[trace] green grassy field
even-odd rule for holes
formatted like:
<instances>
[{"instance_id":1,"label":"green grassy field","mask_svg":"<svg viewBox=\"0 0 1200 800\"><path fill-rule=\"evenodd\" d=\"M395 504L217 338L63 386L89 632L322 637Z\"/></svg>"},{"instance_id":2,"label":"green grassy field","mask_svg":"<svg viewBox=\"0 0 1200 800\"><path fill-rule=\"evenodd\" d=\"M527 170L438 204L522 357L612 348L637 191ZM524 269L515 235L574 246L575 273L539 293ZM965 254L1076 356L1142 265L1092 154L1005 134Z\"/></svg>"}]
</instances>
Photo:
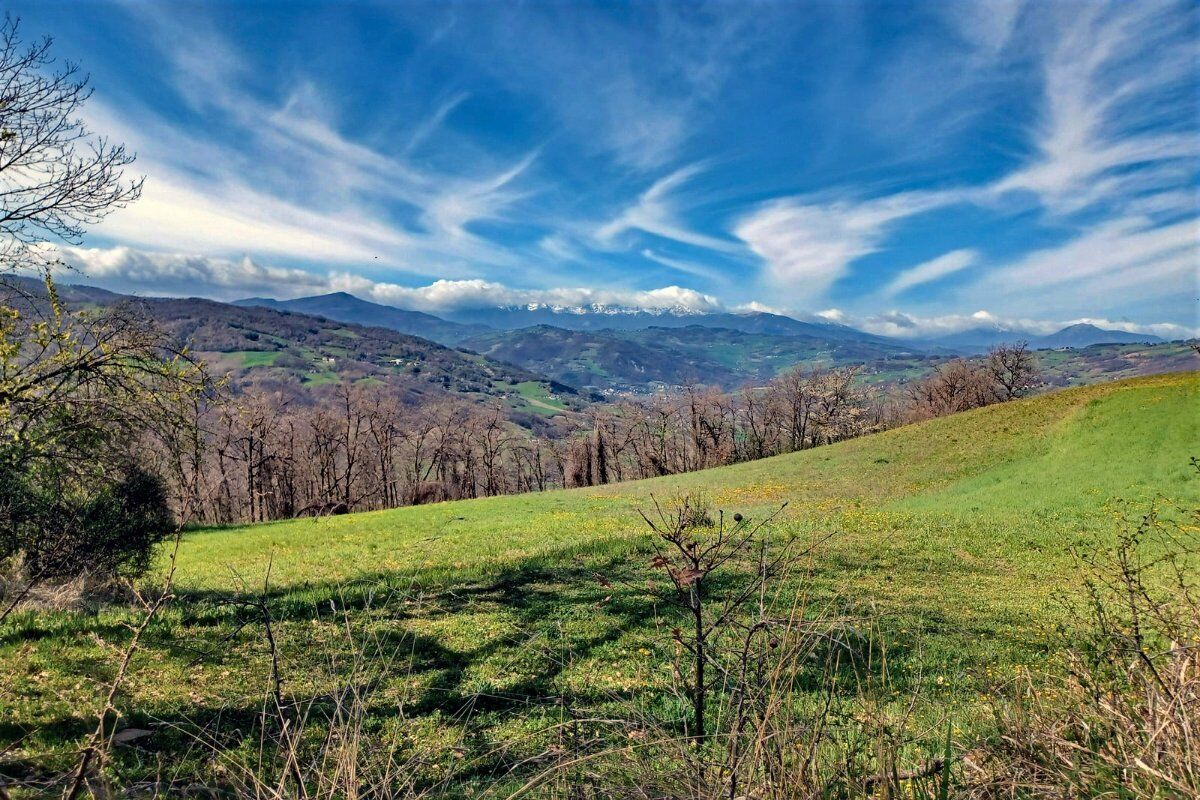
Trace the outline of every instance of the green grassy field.
<instances>
[{"instance_id":1,"label":"green grassy field","mask_svg":"<svg viewBox=\"0 0 1200 800\"><path fill-rule=\"evenodd\" d=\"M518 410L524 410L548 416L553 416L567 410L566 404L552 394L546 385L537 381L525 381L511 385L518 398L514 398L513 407Z\"/></svg>"},{"instance_id":2,"label":"green grassy field","mask_svg":"<svg viewBox=\"0 0 1200 800\"><path fill-rule=\"evenodd\" d=\"M1075 587L1074 547L1085 548L1113 534L1123 501L1137 511L1159 498L1192 508L1200 502L1199 481L1187 461L1200 453L1200 374L1187 372L1074 389L915 425L823 448L700 473L610 486L192 532L178 551L178 601L153 625L118 704L133 725L164 726L142 749L122 748L122 770L146 773L165 761L178 765L187 737L177 729L234 721L245 730L260 708L270 673L260 625L248 624L229 598L263 591L265 576L289 694L313 699L328 691L354 637L397 660L373 682L371 725L428 749L428 770L449 769L459 746L516 759L540 715L536 699L568 693L592 700L642 696L662 677L657 617L670 615L647 585L650 542L637 512L658 499L700 492L717 508L761 518L787 502L773 529L778 536L826 537L799 586L814 602L869 610L894 654L888 669L930 685L930 701L966 728L983 725L974 709L990 678L1046 658L1045 630L1062 618L1055 598ZM0 774L33 775L61 768L90 727L132 612L111 605L88 612L23 612L0 629L0 742L20 741L0 762ZM470 780L487 783L491 761L485 757ZM252 748L252 741L231 736L224 744L233 750Z\"/></svg>"}]
</instances>

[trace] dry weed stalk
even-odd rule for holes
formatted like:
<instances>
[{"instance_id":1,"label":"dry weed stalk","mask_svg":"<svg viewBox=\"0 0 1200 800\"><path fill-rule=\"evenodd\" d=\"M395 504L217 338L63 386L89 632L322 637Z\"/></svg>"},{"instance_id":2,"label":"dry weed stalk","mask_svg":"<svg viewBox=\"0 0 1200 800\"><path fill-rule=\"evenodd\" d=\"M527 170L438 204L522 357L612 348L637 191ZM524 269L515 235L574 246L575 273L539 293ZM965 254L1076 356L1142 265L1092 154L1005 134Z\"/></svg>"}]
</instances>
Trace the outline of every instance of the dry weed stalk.
<instances>
[{"instance_id":1,"label":"dry weed stalk","mask_svg":"<svg viewBox=\"0 0 1200 800\"><path fill-rule=\"evenodd\" d=\"M376 631L356 628L355 617L344 597L334 607L338 641L325 645L326 668L309 677L310 681L330 688L299 699L284 689L284 655L269 601L269 582L265 582L261 595L236 598L227 602L249 612L236 631L261 622L270 665L260 724L257 762L242 760L220 744L221 730L191 729L185 731L210 758L218 784L211 789L233 797L258 800L410 800L443 794L455 775L451 769L431 778L431 768L438 771L428 753L395 735L383 733L371 723L381 693L386 687L413 683L412 658L406 656L404 643L389 642ZM385 701L396 718L403 721L408 713L403 699ZM380 612L372 591L362 612ZM452 750L460 758L467 750L458 743Z\"/></svg>"},{"instance_id":2,"label":"dry weed stalk","mask_svg":"<svg viewBox=\"0 0 1200 800\"><path fill-rule=\"evenodd\" d=\"M1023 677L1013 701L996 704L998 738L978 751L971 777L973 796L991 798L1048 795L1074 797L1200 798L1200 582L1197 578L1200 552L1196 541L1200 512L1184 512L1166 520L1153 510L1128 524L1113 549L1085 558L1087 602L1078 612L1083 633L1070 644L1060 669Z\"/></svg>"},{"instance_id":3,"label":"dry weed stalk","mask_svg":"<svg viewBox=\"0 0 1200 800\"><path fill-rule=\"evenodd\" d=\"M922 760L912 758L913 742L941 738L940 728L916 730L917 693L900 705L882 698L891 697L887 649L868 619L817 607L804 588L811 568L808 558L824 538L802 547L794 539L772 538L768 526L779 512L757 522L734 515L729 526L721 513L714 522L704 502L690 496L666 508L658 505L644 517L661 545L650 566L664 573L687 624L671 628L665 646L675 652L670 681L661 690L688 710L682 720L614 698L622 712L586 716L589 726L609 732L606 743L564 750L560 760L529 780L512 797L534 795L570 798L617 797L650 800L720 800L893 796L933 797L949 788L950 753Z\"/></svg>"},{"instance_id":4,"label":"dry weed stalk","mask_svg":"<svg viewBox=\"0 0 1200 800\"><path fill-rule=\"evenodd\" d=\"M174 598L173 583L182 532L177 530L170 557L169 566L162 588L153 599L147 598L131 582L128 589L143 610L142 618L138 624L130 628L132 635L129 643L125 648L97 719L97 725L80 755L74 774L64 795L65 800L76 800L87 787L87 783L111 746L113 737L116 732L116 719L120 716L115 704L117 695L124 683L134 655L137 651L143 634L162 609ZM110 726L110 714L116 715Z\"/></svg>"}]
</instances>

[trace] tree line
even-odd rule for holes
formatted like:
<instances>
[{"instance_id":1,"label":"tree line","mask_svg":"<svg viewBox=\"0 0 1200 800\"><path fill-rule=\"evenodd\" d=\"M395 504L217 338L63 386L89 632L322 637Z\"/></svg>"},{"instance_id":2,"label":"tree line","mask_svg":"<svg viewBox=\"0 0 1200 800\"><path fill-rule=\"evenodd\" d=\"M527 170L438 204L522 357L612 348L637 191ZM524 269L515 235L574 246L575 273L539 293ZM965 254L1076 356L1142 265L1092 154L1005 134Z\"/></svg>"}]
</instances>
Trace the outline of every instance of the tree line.
<instances>
[{"instance_id":1,"label":"tree line","mask_svg":"<svg viewBox=\"0 0 1200 800\"><path fill-rule=\"evenodd\" d=\"M906 386L902 395L869 389L858 380L857 368L793 368L765 385L729 392L694 385L648 398L632 398L555 418L542 434L514 425L500 401L484 404L463 399L414 405L387 385L345 382L313 401L275 392L188 394L189 413L177 415L177 427L157 430L145 439L155 472L169 481L177 508L187 510L186 523L217 524L331 514L559 488L587 486L688 472L817 447L907 422L1012 399L1030 392L1036 381L1036 360L1023 346L998 348L980 361L955 360L940 366L930 376Z\"/></svg>"},{"instance_id":2,"label":"tree line","mask_svg":"<svg viewBox=\"0 0 1200 800\"><path fill-rule=\"evenodd\" d=\"M514 425L502 404L451 400L412 406L386 385L344 383L310 403L280 392L222 393L189 396L193 407L174 429L158 429L144 439L155 470L170 482L177 507L188 510L188 522L211 524L317 515L578 486L686 472L824 444L876 429L883 423L878 408L854 381L855 370L796 369L764 387L731 394L695 386L647 400L630 400L555 419L543 435Z\"/></svg>"}]
</instances>

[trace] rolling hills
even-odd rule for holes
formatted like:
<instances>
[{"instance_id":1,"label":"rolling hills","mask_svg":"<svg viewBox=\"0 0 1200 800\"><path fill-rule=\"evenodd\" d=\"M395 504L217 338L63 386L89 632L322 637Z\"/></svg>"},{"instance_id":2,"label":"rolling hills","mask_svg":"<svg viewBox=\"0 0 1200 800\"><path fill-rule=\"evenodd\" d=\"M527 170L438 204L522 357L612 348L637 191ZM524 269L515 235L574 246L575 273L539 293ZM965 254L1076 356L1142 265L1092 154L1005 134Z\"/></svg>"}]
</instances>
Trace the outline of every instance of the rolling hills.
<instances>
[{"instance_id":1,"label":"rolling hills","mask_svg":"<svg viewBox=\"0 0 1200 800\"><path fill-rule=\"evenodd\" d=\"M500 400L512 410L515 419L527 425L568 408L582 408L589 402L573 388L528 370L382 326L347 323L328 318L253 305L237 305L196 298L140 298L81 285L60 284L57 292L69 309L132 304L219 375L227 376L236 390L257 389L286 392L303 400L309 393L342 382L387 384L405 401L417 404L451 397L473 401ZM43 297L45 289L39 281L13 279L32 298Z\"/></svg>"},{"instance_id":2,"label":"rolling hills","mask_svg":"<svg viewBox=\"0 0 1200 800\"><path fill-rule=\"evenodd\" d=\"M478 352L488 358L515 365L582 390L643 394L688 384L714 385L727 390L762 384L793 366L860 366L862 381L879 384L899 383L920 376L949 358L982 353L994 345L1024 340L1046 360L1048 387L1188 369L1191 353L1185 345L1164 342L1158 337L1077 324L1045 336L1000 327L980 328L926 342L876 336L839 324L806 322L768 312L708 313L602 308L504 307L465 310L451 314L458 322L365 301L344 292L285 301L251 298L237 304L281 308L347 322L380 325Z\"/></svg>"},{"instance_id":3,"label":"rolling hills","mask_svg":"<svg viewBox=\"0 0 1200 800\"><path fill-rule=\"evenodd\" d=\"M470 553L505 554L504 560L554 553L575 546L600 547L606 539L638 531L634 510L656 496L667 497L689 492L709 493L717 506L759 513L789 500L788 520L806 525L862 509L903 518L912 509L955 516L994 531L996 521L984 517L1027 518L1031 531L1043 526L1064 544L1080 533L1095 532L1108 515L1100 506L1109 498L1148 502L1158 494L1200 501L1200 481L1191 481L1188 460L1200 443L1200 373L1189 372L1082 387L912 425L813 450L700 472L598 487L459 502L318 520L303 520L197 533L185 540L180 581L214 589L227 585L226 566L251 575L271 556L278 585L364 577L380 566L373 552L391 552L388 569L420 571L451 566ZM955 547L987 549L1004 560L1026 561L1033 553L997 550L1005 542L978 536ZM436 547L412 548L424 531L436 531ZM905 530L902 525L882 528L877 546Z\"/></svg>"},{"instance_id":4,"label":"rolling hills","mask_svg":"<svg viewBox=\"0 0 1200 800\"><path fill-rule=\"evenodd\" d=\"M855 339L833 339L812 335L782 335L695 325L680 327L582 331L545 326L490 332L463 341L463 346L495 359L518 365L580 388L640 392L688 384L714 385L730 391L751 384L760 385L795 365L822 366L867 365L866 373L923 363L927 360L902 345Z\"/></svg>"},{"instance_id":5,"label":"rolling hills","mask_svg":"<svg viewBox=\"0 0 1200 800\"><path fill-rule=\"evenodd\" d=\"M369 302L343 292L286 301L252 298L231 304L195 298L135 298L84 285L62 284L59 292L68 303L79 307L135 302L239 386L315 389L342 380L387 382L412 398L454 394L475 398L500 397L526 418L586 406L590 392L644 394L692 383L732 390L761 384L793 366L859 366L860 380L875 384L897 384L919 377L955 355L945 348L924 350L914 343L874 336L840 325L807 323L771 314L730 314L570 313L545 309L531 309L520 321L545 318L557 323L518 328L493 328L478 322L452 322L432 315ZM1178 343L1144 343L1149 337L1102 330L1085 324L1029 342L1040 350L1047 386L1055 387L1187 369L1195 362L1189 347ZM39 282L23 280L26 291L42 291ZM963 345L963 350L985 350L983 346ZM1096 338L1113 344L1087 344Z\"/></svg>"},{"instance_id":6,"label":"rolling hills","mask_svg":"<svg viewBox=\"0 0 1200 800\"><path fill-rule=\"evenodd\" d=\"M466 787L488 786L495 769L524 757L530 732L548 721L536 699L570 694L582 703L639 697L656 683L650 658L662 645L656 626L663 611L650 583L652 546L636 510L684 493L702 493L716 508L760 518L787 503L773 527L776 536L823 540L794 586L815 604L859 609L891 645L888 665L898 686L924 681L937 710L967 728L986 726L974 703L990 681L1046 658L1045 626L1064 622L1056 596L1073 590L1077 563L1072 552L1111 536L1117 516L1142 514L1152 503L1200 504L1200 480L1187 462L1200 446L1200 374L1192 372L1088 386L947 417L813 450L704 472L632 483L408 508L391 511L189 532L179 551L177 585L181 600L159 619L118 702L132 724L156 731L142 748L117 750L125 775L142 775L165 757L177 771L207 769L187 733L221 721L253 720L271 667L259 633L239 615L237 601L266 590L289 694L317 702L339 678L336 669L370 670L354 653L391 665L371 679L368 727L419 742L431 775L453 767L468 751L474 770L463 778ZM33 775L69 760L111 673L108 648L123 641L130 610L117 604L91 612L22 612L0 634L0 733L21 743L0 760L0 773ZM224 733L222 748L254 750L252 734ZM348 631L378 650L358 651L344 641ZM99 627L105 644L88 635Z\"/></svg>"},{"instance_id":7,"label":"rolling hills","mask_svg":"<svg viewBox=\"0 0 1200 800\"><path fill-rule=\"evenodd\" d=\"M689 384L713 385L729 390L759 385L800 364L807 368L858 366L861 381L877 384L897 384L920 377L956 355L916 352L900 343L829 339L805 335L777 335L698 326L623 330L580 331L546 326L490 332L465 340L461 345L497 360L514 364L572 386L604 392L642 393ZM1187 369L1196 365L1195 353L1184 343L1139 344L1102 344L1037 351L1047 387L1059 387Z\"/></svg>"}]
</instances>

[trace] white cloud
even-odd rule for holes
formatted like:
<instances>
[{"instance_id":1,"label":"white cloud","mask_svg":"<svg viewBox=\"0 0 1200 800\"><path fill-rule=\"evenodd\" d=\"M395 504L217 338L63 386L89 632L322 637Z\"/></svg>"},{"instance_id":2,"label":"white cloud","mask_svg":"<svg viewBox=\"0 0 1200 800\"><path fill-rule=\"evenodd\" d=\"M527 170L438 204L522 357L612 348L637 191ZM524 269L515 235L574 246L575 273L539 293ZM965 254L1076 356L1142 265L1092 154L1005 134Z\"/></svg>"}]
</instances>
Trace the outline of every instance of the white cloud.
<instances>
[{"instance_id":1,"label":"white cloud","mask_svg":"<svg viewBox=\"0 0 1200 800\"><path fill-rule=\"evenodd\" d=\"M69 282L80 281L125 293L144 295L191 296L201 292L203 296L229 300L257 294L298 296L329 290L329 281L304 270L261 265L248 257L230 259L175 253L147 252L128 247L103 248L57 247L47 246L47 250L54 251L62 262L74 271L59 275Z\"/></svg>"},{"instance_id":2,"label":"white cloud","mask_svg":"<svg viewBox=\"0 0 1200 800\"><path fill-rule=\"evenodd\" d=\"M617 306L649 310L681 310L691 312L716 312L724 308L716 297L678 286L670 286L649 290L599 289L582 287L566 287L542 289L517 289L495 282L480 280L439 280L422 287L407 287L389 283L373 283L349 276L334 276L330 284L336 289L351 291L376 302L436 313L464 309L503 306L547 306L559 308L576 309Z\"/></svg>"},{"instance_id":3,"label":"white cloud","mask_svg":"<svg viewBox=\"0 0 1200 800\"><path fill-rule=\"evenodd\" d=\"M765 313L783 316L788 316L790 312L786 309L765 304L758 301L752 301L734 306L730 310L735 312L746 313Z\"/></svg>"},{"instance_id":4,"label":"white cloud","mask_svg":"<svg viewBox=\"0 0 1200 800\"><path fill-rule=\"evenodd\" d=\"M542 238L538 243L538 247L543 251L559 261L575 261L581 258L581 253L567 237L561 234L552 234Z\"/></svg>"},{"instance_id":5,"label":"white cloud","mask_svg":"<svg viewBox=\"0 0 1200 800\"><path fill-rule=\"evenodd\" d=\"M961 200L963 194L955 192L910 192L860 202L844 201L821 203L795 197L771 202L740 220L733 232L766 262L769 279L793 298L822 296L833 283L845 274L855 260L878 250L895 222Z\"/></svg>"},{"instance_id":6,"label":"white cloud","mask_svg":"<svg viewBox=\"0 0 1200 800\"><path fill-rule=\"evenodd\" d=\"M69 282L83 282L118 291L146 295L189 296L200 290L207 296L227 300L260 294L282 298L343 291L380 303L433 312L447 312L455 309L529 305L580 308L599 306L620 306L651 310L673 309L694 312L715 312L725 309L719 298L676 285L647 290L576 288L519 289L483 279L439 280L424 286L412 287L369 279L346 271L332 271L323 275L299 269L265 266L247 257L236 260L175 253L147 252L127 247L103 248L54 247L64 264L76 271L61 276Z\"/></svg>"},{"instance_id":7,"label":"white cloud","mask_svg":"<svg viewBox=\"0 0 1200 800\"><path fill-rule=\"evenodd\" d=\"M243 252L250 246L258 253L341 263L362 263L384 255L390 262L395 254L406 252L417 246L415 238L380 222L351 213L334 214L318 212L244 186L222 181L212 184L181 176L163 165L153 167L153 177L146 182L140 201L109 217L95 230L98 234L143 247L166 248L228 254Z\"/></svg>"},{"instance_id":8,"label":"white cloud","mask_svg":"<svg viewBox=\"0 0 1200 800\"><path fill-rule=\"evenodd\" d=\"M456 240L469 236L464 226L473 221L482 221L500 218L500 210L522 196L505 189L532 165L536 154L529 154L513 166L493 176L477 180L457 181L430 201L426 211L426 218L431 228L447 233Z\"/></svg>"},{"instance_id":9,"label":"white cloud","mask_svg":"<svg viewBox=\"0 0 1200 800\"><path fill-rule=\"evenodd\" d=\"M459 92L441 103L429 118L418 124L409 138L403 152L404 156L409 156L430 138L445 122L451 113L469 98L469 94L465 92Z\"/></svg>"},{"instance_id":10,"label":"white cloud","mask_svg":"<svg viewBox=\"0 0 1200 800\"><path fill-rule=\"evenodd\" d=\"M1127 307L1135 301L1156 300L1174 301L1194 309L1200 258L1200 218L1192 218L1175 224L1153 227L1148 219L1135 217L1114 219L1056 247L1039 249L1009 264L996 268L961 294L967 301L995 303L999 300L1004 306L1036 313L1086 313L1089 309Z\"/></svg>"},{"instance_id":11,"label":"white cloud","mask_svg":"<svg viewBox=\"0 0 1200 800\"><path fill-rule=\"evenodd\" d=\"M978 0L970 5L948 4L936 7L948 13L961 34L986 57L994 57L1008 44L1016 29L1025 0Z\"/></svg>"},{"instance_id":12,"label":"white cloud","mask_svg":"<svg viewBox=\"0 0 1200 800\"><path fill-rule=\"evenodd\" d=\"M704 166L693 164L679 169L660 179L641 195L638 200L613 219L596 229L595 238L603 245L609 244L622 234L631 230L638 230L693 246L720 251L729 251L737 248L733 243L693 231L679 220L679 211L672 193L689 180L701 172Z\"/></svg>"},{"instance_id":13,"label":"white cloud","mask_svg":"<svg viewBox=\"0 0 1200 800\"><path fill-rule=\"evenodd\" d=\"M1168 94L1175 86L1194 87L1195 39L1186 28L1189 9L1173 3L1101 3L1062 7L1066 20L1056 20L1064 29L1048 43L1043 62L1044 95L1041 117L1034 131L1036 155L1030 164L999 181L992 189L998 193L1021 189L1036 193L1047 208L1056 213L1072 213L1105 200L1118 202L1135 198L1148 167L1200 156L1200 141L1193 130L1182 131L1174 127L1156 128L1156 123L1169 123L1181 107Z\"/></svg>"},{"instance_id":14,"label":"white cloud","mask_svg":"<svg viewBox=\"0 0 1200 800\"><path fill-rule=\"evenodd\" d=\"M978 252L970 249L960 249L945 254L904 271L883 289L884 296L893 297L914 287L935 281L976 264L980 258Z\"/></svg>"},{"instance_id":15,"label":"white cloud","mask_svg":"<svg viewBox=\"0 0 1200 800\"><path fill-rule=\"evenodd\" d=\"M679 259L668 257L649 249L641 250L641 255L647 259L676 271L711 282L724 283L726 279L722 274L708 267Z\"/></svg>"}]
</instances>

